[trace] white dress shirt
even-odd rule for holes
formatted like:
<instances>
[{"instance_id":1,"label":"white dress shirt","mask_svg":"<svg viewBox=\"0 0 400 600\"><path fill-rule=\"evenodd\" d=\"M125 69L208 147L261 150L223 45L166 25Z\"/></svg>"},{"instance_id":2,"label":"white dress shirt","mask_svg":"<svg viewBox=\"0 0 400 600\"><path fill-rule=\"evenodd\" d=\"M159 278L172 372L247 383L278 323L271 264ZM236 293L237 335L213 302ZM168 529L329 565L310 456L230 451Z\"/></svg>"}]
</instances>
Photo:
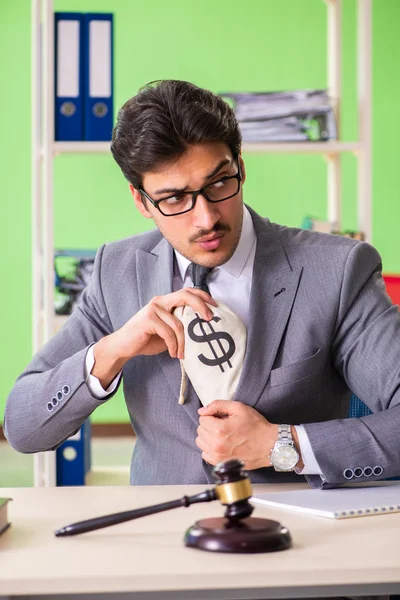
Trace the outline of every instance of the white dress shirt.
<instances>
[{"instance_id":1,"label":"white dress shirt","mask_svg":"<svg viewBox=\"0 0 400 600\"><path fill-rule=\"evenodd\" d=\"M212 297L228 305L242 320L248 328L251 284L256 246L256 236L251 216L248 210L244 206L244 212L242 230L238 245L232 257L224 264L213 269L207 279L207 283ZM304 466L300 474L317 474L323 476L313 452L307 435L302 425L295 426L298 435L300 449ZM94 363L94 351L92 345L88 351L86 359L86 382L91 392L98 398L104 398L115 390L121 376L121 371L106 390L103 389L98 379L91 374ZM175 250L177 268L174 270L173 283L173 292L185 287L192 287L193 284L188 273L188 267L191 261Z\"/></svg>"}]
</instances>

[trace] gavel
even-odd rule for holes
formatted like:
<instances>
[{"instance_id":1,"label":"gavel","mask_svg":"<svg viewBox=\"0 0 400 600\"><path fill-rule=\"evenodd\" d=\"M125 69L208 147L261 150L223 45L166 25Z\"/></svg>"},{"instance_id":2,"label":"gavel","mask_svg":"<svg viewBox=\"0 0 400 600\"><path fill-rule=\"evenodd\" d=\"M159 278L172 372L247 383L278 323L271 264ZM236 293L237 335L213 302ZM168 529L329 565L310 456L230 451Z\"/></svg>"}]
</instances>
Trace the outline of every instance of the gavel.
<instances>
[{"instance_id":1,"label":"gavel","mask_svg":"<svg viewBox=\"0 0 400 600\"><path fill-rule=\"evenodd\" d=\"M251 482L247 472L243 471L244 463L236 458L220 463L213 469L213 473L217 480L215 487L192 496L184 496L179 499L133 510L116 513L70 524L55 531L55 536L60 537L76 535L122 523L131 520L181 507L188 507L193 504L218 500L226 507L224 517L220 518L203 519L197 522L186 531L184 541L186 546L210 551L252 553L282 550L291 547L291 536L287 529L278 522L271 520L251 517L254 507L249 501L252 495Z\"/></svg>"}]
</instances>

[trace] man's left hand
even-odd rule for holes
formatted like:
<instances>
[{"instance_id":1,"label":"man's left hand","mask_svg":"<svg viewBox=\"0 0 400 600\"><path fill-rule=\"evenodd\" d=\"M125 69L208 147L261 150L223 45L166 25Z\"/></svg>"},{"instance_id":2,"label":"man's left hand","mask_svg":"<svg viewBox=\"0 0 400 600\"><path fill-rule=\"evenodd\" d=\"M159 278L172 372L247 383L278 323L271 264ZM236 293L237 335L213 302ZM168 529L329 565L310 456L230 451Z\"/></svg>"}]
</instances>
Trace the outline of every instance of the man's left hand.
<instances>
[{"instance_id":1,"label":"man's left hand","mask_svg":"<svg viewBox=\"0 0 400 600\"><path fill-rule=\"evenodd\" d=\"M202 407L198 411L200 416L196 444L202 451L202 458L211 465L234 458L240 459L244 461L246 469L251 470L272 465L269 456L278 436L278 425L271 423L253 408L240 402L227 400L215 400L206 407Z\"/></svg>"}]
</instances>

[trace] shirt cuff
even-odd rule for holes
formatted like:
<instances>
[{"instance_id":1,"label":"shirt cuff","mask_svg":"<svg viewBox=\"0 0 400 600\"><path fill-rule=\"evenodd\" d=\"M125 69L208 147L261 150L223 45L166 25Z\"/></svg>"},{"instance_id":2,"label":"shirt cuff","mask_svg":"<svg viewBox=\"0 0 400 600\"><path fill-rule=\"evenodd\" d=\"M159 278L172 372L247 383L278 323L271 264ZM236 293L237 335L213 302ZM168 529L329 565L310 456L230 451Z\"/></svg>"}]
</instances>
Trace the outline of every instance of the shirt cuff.
<instances>
[{"instance_id":1,"label":"shirt cuff","mask_svg":"<svg viewBox=\"0 0 400 600\"><path fill-rule=\"evenodd\" d=\"M295 469L297 474L306 475L319 475L323 478L323 474L313 452L307 433L302 425L295 426L298 437L299 443L299 447L304 465L303 469Z\"/></svg>"},{"instance_id":2,"label":"shirt cuff","mask_svg":"<svg viewBox=\"0 0 400 600\"><path fill-rule=\"evenodd\" d=\"M91 372L93 368L95 362L94 357L94 344L89 347L86 357L85 362L85 380L91 394L97 398L102 399L114 392L118 385L122 374L122 371L119 372L106 390L104 390L98 378L92 375Z\"/></svg>"}]
</instances>

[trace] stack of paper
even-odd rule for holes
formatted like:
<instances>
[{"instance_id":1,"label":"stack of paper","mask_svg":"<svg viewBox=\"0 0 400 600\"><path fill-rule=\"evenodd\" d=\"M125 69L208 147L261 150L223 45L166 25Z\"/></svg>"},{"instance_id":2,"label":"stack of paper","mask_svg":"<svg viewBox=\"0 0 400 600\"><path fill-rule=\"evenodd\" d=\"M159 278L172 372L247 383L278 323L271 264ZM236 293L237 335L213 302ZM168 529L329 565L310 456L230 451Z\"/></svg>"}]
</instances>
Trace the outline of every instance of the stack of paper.
<instances>
[{"instance_id":1,"label":"stack of paper","mask_svg":"<svg viewBox=\"0 0 400 600\"><path fill-rule=\"evenodd\" d=\"M256 93L221 93L222 98L232 101L236 116L239 122L244 141L283 142L312 141L323 141L337 138L336 122L331 100L325 90L294 90L296 91Z\"/></svg>"}]
</instances>

